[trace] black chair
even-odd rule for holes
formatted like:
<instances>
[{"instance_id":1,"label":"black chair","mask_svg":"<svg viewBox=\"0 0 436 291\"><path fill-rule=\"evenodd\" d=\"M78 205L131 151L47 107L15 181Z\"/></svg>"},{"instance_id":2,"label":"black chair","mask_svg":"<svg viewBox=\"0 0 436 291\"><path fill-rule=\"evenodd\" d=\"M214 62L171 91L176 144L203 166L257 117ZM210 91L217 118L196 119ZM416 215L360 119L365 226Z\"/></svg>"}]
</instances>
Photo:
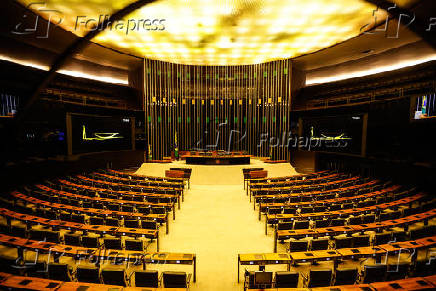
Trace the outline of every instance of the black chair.
<instances>
[{"instance_id":1,"label":"black chair","mask_svg":"<svg viewBox=\"0 0 436 291\"><path fill-rule=\"evenodd\" d=\"M385 264L377 264L375 265L366 265L364 266L363 275L363 283L365 284L385 281L385 277L387 272L387 265Z\"/></svg>"},{"instance_id":2,"label":"black chair","mask_svg":"<svg viewBox=\"0 0 436 291\"><path fill-rule=\"evenodd\" d=\"M294 223L294 229L308 229L309 227L309 220L296 220Z\"/></svg>"},{"instance_id":3,"label":"black chair","mask_svg":"<svg viewBox=\"0 0 436 291\"><path fill-rule=\"evenodd\" d=\"M393 231L392 236L392 240L396 242L406 241L407 239L407 235L406 231L402 230L397 230L399 231Z\"/></svg>"},{"instance_id":4,"label":"black chair","mask_svg":"<svg viewBox=\"0 0 436 291\"><path fill-rule=\"evenodd\" d=\"M89 221L91 225L104 225L104 219L101 217L90 217Z\"/></svg>"},{"instance_id":5,"label":"black chair","mask_svg":"<svg viewBox=\"0 0 436 291\"><path fill-rule=\"evenodd\" d=\"M311 249L312 251L317 250L327 250L329 245L329 239L325 238L322 238L318 239L313 239L311 242Z\"/></svg>"},{"instance_id":6,"label":"black chair","mask_svg":"<svg viewBox=\"0 0 436 291\"><path fill-rule=\"evenodd\" d=\"M151 210L151 208L149 207L137 207L137 211L142 214L146 214L144 215L150 214Z\"/></svg>"},{"instance_id":7,"label":"black chair","mask_svg":"<svg viewBox=\"0 0 436 291\"><path fill-rule=\"evenodd\" d=\"M134 274L135 286L137 287L141 287L158 288L159 279L158 276L158 271L152 270L146 270L144 271L135 271Z\"/></svg>"},{"instance_id":8,"label":"black chair","mask_svg":"<svg viewBox=\"0 0 436 291\"><path fill-rule=\"evenodd\" d=\"M124 220L124 226L128 228L139 228L139 221L136 219L127 219L129 220Z\"/></svg>"},{"instance_id":9,"label":"black chair","mask_svg":"<svg viewBox=\"0 0 436 291\"><path fill-rule=\"evenodd\" d=\"M374 238L373 243L374 246L384 244L386 244L392 241L392 233L390 232L386 232L388 233L376 233Z\"/></svg>"},{"instance_id":10,"label":"black chair","mask_svg":"<svg viewBox=\"0 0 436 291\"><path fill-rule=\"evenodd\" d=\"M117 238L107 238L103 240L104 244L104 246L106 249L121 250L122 250L122 244L121 239Z\"/></svg>"},{"instance_id":11,"label":"black chair","mask_svg":"<svg viewBox=\"0 0 436 291\"><path fill-rule=\"evenodd\" d=\"M293 226L293 222L279 222L277 225L277 230L292 230Z\"/></svg>"},{"instance_id":12,"label":"black chair","mask_svg":"<svg viewBox=\"0 0 436 291\"><path fill-rule=\"evenodd\" d=\"M67 233L64 236L64 241L66 245L79 246L81 246L81 236L79 234Z\"/></svg>"},{"instance_id":13,"label":"black chair","mask_svg":"<svg viewBox=\"0 0 436 291\"><path fill-rule=\"evenodd\" d=\"M26 228L24 227L15 226L11 226L11 228L10 232L11 236L19 237L24 238L26 238Z\"/></svg>"},{"instance_id":14,"label":"black chair","mask_svg":"<svg viewBox=\"0 0 436 291\"><path fill-rule=\"evenodd\" d=\"M284 214L296 214L296 210L298 209L295 208L284 208L283 211Z\"/></svg>"},{"instance_id":15,"label":"black chair","mask_svg":"<svg viewBox=\"0 0 436 291\"><path fill-rule=\"evenodd\" d=\"M304 206L306 207L301 207L300 209L300 213L304 214L307 213L313 213L314 211L313 207L308 207Z\"/></svg>"},{"instance_id":16,"label":"black chair","mask_svg":"<svg viewBox=\"0 0 436 291\"><path fill-rule=\"evenodd\" d=\"M351 248L352 244L352 237L335 237L334 239L335 243L335 247L336 249L347 248Z\"/></svg>"},{"instance_id":17,"label":"black chair","mask_svg":"<svg viewBox=\"0 0 436 291\"><path fill-rule=\"evenodd\" d=\"M68 264L53 263L49 263L48 266L48 278L54 280L62 281L67 282L71 281L71 272L69 268Z\"/></svg>"},{"instance_id":18,"label":"black chair","mask_svg":"<svg viewBox=\"0 0 436 291\"><path fill-rule=\"evenodd\" d=\"M350 217L348 223L350 225L358 225L362 224L362 218L361 216L358 216L354 217Z\"/></svg>"},{"instance_id":19,"label":"black chair","mask_svg":"<svg viewBox=\"0 0 436 291\"><path fill-rule=\"evenodd\" d=\"M141 225L143 229L150 229L154 230L158 228L158 225L156 221L148 220L141 220Z\"/></svg>"},{"instance_id":20,"label":"black chair","mask_svg":"<svg viewBox=\"0 0 436 291\"><path fill-rule=\"evenodd\" d=\"M373 214L366 214L368 215L364 215L362 219L363 224L366 224L375 222L376 216Z\"/></svg>"},{"instance_id":21,"label":"black chair","mask_svg":"<svg viewBox=\"0 0 436 291\"><path fill-rule=\"evenodd\" d=\"M409 272L410 264L407 262L401 262L403 263L393 264L389 264L387 274L386 281L393 281L398 280L405 279Z\"/></svg>"},{"instance_id":22,"label":"black chair","mask_svg":"<svg viewBox=\"0 0 436 291\"><path fill-rule=\"evenodd\" d=\"M100 284L99 272L99 268L98 267L86 266L78 266L76 270L76 275L77 281L82 282Z\"/></svg>"},{"instance_id":23,"label":"black chair","mask_svg":"<svg viewBox=\"0 0 436 291\"><path fill-rule=\"evenodd\" d=\"M91 248L98 248L99 246L98 239L97 237L87 236L83 236L82 239L82 244L84 247Z\"/></svg>"},{"instance_id":24,"label":"black chair","mask_svg":"<svg viewBox=\"0 0 436 291\"><path fill-rule=\"evenodd\" d=\"M354 207L353 203L346 203L342 204L342 209L352 209Z\"/></svg>"},{"instance_id":25,"label":"black chair","mask_svg":"<svg viewBox=\"0 0 436 291\"><path fill-rule=\"evenodd\" d=\"M315 220L315 228L321 228L328 227L330 222L328 222L330 221L325 219L323 220Z\"/></svg>"},{"instance_id":26,"label":"black chair","mask_svg":"<svg viewBox=\"0 0 436 291\"><path fill-rule=\"evenodd\" d=\"M106 218L105 221L106 221L106 225L111 226L119 226L119 220L116 218Z\"/></svg>"},{"instance_id":27,"label":"black chair","mask_svg":"<svg viewBox=\"0 0 436 291\"><path fill-rule=\"evenodd\" d=\"M436 260L432 259L433 260L426 259L424 260L418 260L416 263L413 274L414 277L424 277L434 275L436 274Z\"/></svg>"},{"instance_id":28,"label":"black chair","mask_svg":"<svg viewBox=\"0 0 436 291\"><path fill-rule=\"evenodd\" d=\"M254 275L254 284L256 288L272 288L273 272L257 271L256 271Z\"/></svg>"},{"instance_id":29,"label":"black chair","mask_svg":"<svg viewBox=\"0 0 436 291\"><path fill-rule=\"evenodd\" d=\"M13 257L4 256L0 254L0 263L2 272L5 272L16 275L21 275L21 268L22 268L21 264L18 259L19 258Z\"/></svg>"},{"instance_id":30,"label":"black chair","mask_svg":"<svg viewBox=\"0 0 436 291\"><path fill-rule=\"evenodd\" d=\"M290 241L289 249L289 253L290 252L307 251L308 247L308 245L309 241L305 240L296 240L294 241Z\"/></svg>"},{"instance_id":31,"label":"black chair","mask_svg":"<svg viewBox=\"0 0 436 291\"><path fill-rule=\"evenodd\" d=\"M282 208L278 207L280 208L268 208L267 210L267 214L271 215L276 214L281 214L282 212Z\"/></svg>"},{"instance_id":32,"label":"black chair","mask_svg":"<svg viewBox=\"0 0 436 291\"><path fill-rule=\"evenodd\" d=\"M124 212L128 212L133 213L134 211L134 207L131 205L122 205L121 207L121 211Z\"/></svg>"},{"instance_id":33,"label":"black chair","mask_svg":"<svg viewBox=\"0 0 436 291\"><path fill-rule=\"evenodd\" d=\"M329 286L331 285L332 277L332 270L330 269L324 269L320 270L310 270L308 281L307 287L311 288L316 287L322 287Z\"/></svg>"},{"instance_id":34,"label":"black chair","mask_svg":"<svg viewBox=\"0 0 436 291\"><path fill-rule=\"evenodd\" d=\"M84 224L85 222L85 216L80 214L72 214L71 216L71 220L74 222Z\"/></svg>"},{"instance_id":35,"label":"black chair","mask_svg":"<svg viewBox=\"0 0 436 291\"><path fill-rule=\"evenodd\" d=\"M354 285L358 278L358 269L356 268L347 268L339 269L340 268L336 269L335 277L335 281L334 285Z\"/></svg>"},{"instance_id":36,"label":"black chair","mask_svg":"<svg viewBox=\"0 0 436 291\"><path fill-rule=\"evenodd\" d=\"M122 286L126 287L126 277L125 270L123 269L114 269L110 268L112 269L103 269L101 272L101 276L103 283L103 284L112 285Z\"/></svg>"},{"instance_id":37,"label":"black chair","mask_svg":"<svg viewBox=\"0 0 436 291\"><path fill-rule=\"evenodd\" d=\"M107 204L107 209L113 211L120 211L120 206L119 204L111 203L112 204Z\"/></svg>"},{"instance_id":38,"label":"black chair","mask_svg":"<svg viewBox=\"0 0 436 291\"><path fill-rule=\"evenodd\" d=\"M152 209L152 213L155 214L166 214L166 208L164 207L153 207Z\"/></svg>"},{"instance_id":39,"label":"black chair","mask_svg":"<svg viewBox=\"0 0 436 291\"><path fill-rule=\"evenodd\" d=\"M332 219L331 222L331 226L344 226L346 221L347 220L339 218L337 219Z\"/></svg>"},{"instance_id":40,"label":"black chair","mask_svg":"<svg viewBox=\"0 0 436 291\"><path fill-rule=\"evenodd\" d=\"M125 240L125 248L126 250L139 251L144 251L144 245L142 240Z\"/></svg>"},{"instance_id":41,"label":"black chair","mask_svg":"<svg viewBox=\"0 0 436 291\"><path fill-rule=\"evenodd\" d=\"M167 271L162 273L163 281L165 289L166 288L188 288L190 280L190 274L188 275L184 272L175 272Z\"/></svg>"},{"instance_id":42,"label":"black chair","mask_svg":"<svg viewBox=\"0 0 436 291\"><path fill-rule=\"evenodd\" d=\"M275 283L276 281L275 287L278 288L296 288L298 287L299 277L299 273L297 272L282 271L278 271L276 272Z\"/></svg>"},{"instance_id":43,"label":"black chair","mask_svg":"<svg viewBox=\"0 0 436 291\"><path fill-rule=\"evenodd\" d=\"M47 276L47 267L45 262L43 261L31 260L33 261L25 261L24 266L25 264L25 272L26 276L33 277L46 278ZM4 265L1 266L5 267Z\"/></svg>"},{"instance_id":44,"label":"black chair","mask_svg":"<svg viewBox=\"0 0 436 291\"><path fill-rule=\"evenodd\" d=\"M368 235L359 235L357 236L353 236L352 239L352 245L354 248L365 247L370 245L370 236Z\"/></svg>"}]
</instances>

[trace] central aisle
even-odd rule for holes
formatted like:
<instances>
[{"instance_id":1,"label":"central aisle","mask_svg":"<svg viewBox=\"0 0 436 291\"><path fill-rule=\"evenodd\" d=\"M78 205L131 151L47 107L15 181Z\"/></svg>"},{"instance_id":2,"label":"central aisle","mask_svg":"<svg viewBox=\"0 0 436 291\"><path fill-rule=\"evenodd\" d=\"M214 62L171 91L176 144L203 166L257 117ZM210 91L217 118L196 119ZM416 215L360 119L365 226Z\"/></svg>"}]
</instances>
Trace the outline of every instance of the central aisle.
<instances>
[{"instance_id":1,"label":"central aisle","mask_svg":"<svg viewBox=\"0 0 436 291\"><path fill-rule=\"evenodd\" d=\"M271 234L267 237L264 233L264 222L258 221L258 212L253 210L253 206L243 188L243 181L242 168L248 166L230 166L235 167L229 177L229 171L225 170L226 166L195 166L187 165L178 162L170 164L145 164L138 170L137 174L163 176L165 169L176 166L180 166L193 168L191 179L191 189L186 192L184 201L176 214L176 220L170 222L170 231L168 235L161 233L161 251L195 253L197 257L197 282L191 285L191 290L243 290L243 266L241 270L241 283L237 284L237 257L239 253L273 252L273 240ZM288 164L272 165L276 167L269 176L280 176L296 174L295 170ZM257 161L249 166L261 166L269 170L270 165ZM178 269L191 273L193 269L185 266L174 266ZM204 185L207 180L212 180L217 184L211 185ZM171 269L175 269L172 264Z\"/></svg>"}]
</instances>

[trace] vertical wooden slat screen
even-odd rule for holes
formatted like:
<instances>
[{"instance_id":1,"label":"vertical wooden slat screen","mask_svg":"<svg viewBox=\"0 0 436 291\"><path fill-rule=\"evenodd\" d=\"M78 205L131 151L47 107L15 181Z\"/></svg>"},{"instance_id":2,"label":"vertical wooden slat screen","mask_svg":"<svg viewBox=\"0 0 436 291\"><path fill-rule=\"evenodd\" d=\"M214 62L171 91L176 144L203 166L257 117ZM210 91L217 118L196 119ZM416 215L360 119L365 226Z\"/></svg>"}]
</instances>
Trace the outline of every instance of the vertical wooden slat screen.
<instances>
[{"instance_id":1,"label":"vertical wooden slat screen","mask_svg":"<svg viewBox=\"0 0 436 291\"><path fill-rule=\"evenodd\" d=\"M161 159L174 151L176 134L179 151L200 149L234 151L245 151L252 155L265 157L270 156L275 160L289 160L286 144L289 131L291 100L291 60L281 60L260 64L240 66L191 66L144 59L144 108L146 124L146 137L151 149L153 159ZM268 140L261 143L261 138Z\"/></svg>"}]
</instances>

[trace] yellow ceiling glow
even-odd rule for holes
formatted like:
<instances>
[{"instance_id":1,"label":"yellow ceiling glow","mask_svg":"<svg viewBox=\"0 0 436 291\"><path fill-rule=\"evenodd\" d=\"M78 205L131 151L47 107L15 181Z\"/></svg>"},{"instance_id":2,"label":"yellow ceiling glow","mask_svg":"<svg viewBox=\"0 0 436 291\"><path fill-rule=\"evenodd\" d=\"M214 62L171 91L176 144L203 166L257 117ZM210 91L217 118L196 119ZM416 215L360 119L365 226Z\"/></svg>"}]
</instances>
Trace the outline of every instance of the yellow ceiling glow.
<instances>
[{"instance_id":1,"label":"yellow ceiling glow","mask_svg":"<svg viewBox=\"0 0 436 291\"><path fill-rule=\"evenodd\" d=\"M368 28L374 24L373 12L377 7L363 0L196 0L173 0L160 0L136 10L118 23L102 31L93 41L104 46L141 57L183 64L202 65L243 65L294 57L330 46L360 34L363 27ZM89 0L85 1L69 0L45 0L44 7L32 5L28 7L46 19L50 19L50 10L55 10L62 15L61 27L82 37L90 28L87 24L93 24L102 15L110 15L136 0ZM29 5L35 0L18 0L24 5ZM386 17L386 12L377 13L377 18ZM401 0L402 3L413 0Z\"/></svg>"}]
</instances>

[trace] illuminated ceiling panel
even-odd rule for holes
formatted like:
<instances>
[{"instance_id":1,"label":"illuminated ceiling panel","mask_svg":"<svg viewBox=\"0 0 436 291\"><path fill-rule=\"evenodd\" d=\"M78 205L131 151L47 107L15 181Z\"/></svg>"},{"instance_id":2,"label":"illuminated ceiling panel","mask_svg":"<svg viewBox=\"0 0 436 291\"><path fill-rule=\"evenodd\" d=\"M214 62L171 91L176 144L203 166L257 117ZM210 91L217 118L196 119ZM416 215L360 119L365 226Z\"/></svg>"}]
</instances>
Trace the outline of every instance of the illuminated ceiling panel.
<instances>
[{"instance_id":1,"label":"illuminated ceiling panel","mask_svg":"<svg viewBox=\"0 0 436 291\"><path fill-rule=\"evenodd\" d=\"M374 11L377 7L362 0L200 0L162 0L146 6L132 13L122 21L117 22L96 37L93 41L108 47L137 56L183 64L208 65L236 65L261 63L274 60L294 57L322 49L356 36L375 24ZM102 18L133 2L135 0L46 0L46 10L53 9L62 13L63 19L60 26L81 36ZM33 10L47 19L52 16L52 12L30 6ZM375 12L378 21L382 21L387 16L384 11L379 10ZM26 5L34 0L19 0Z\"/></svg>"}]
</instances>

